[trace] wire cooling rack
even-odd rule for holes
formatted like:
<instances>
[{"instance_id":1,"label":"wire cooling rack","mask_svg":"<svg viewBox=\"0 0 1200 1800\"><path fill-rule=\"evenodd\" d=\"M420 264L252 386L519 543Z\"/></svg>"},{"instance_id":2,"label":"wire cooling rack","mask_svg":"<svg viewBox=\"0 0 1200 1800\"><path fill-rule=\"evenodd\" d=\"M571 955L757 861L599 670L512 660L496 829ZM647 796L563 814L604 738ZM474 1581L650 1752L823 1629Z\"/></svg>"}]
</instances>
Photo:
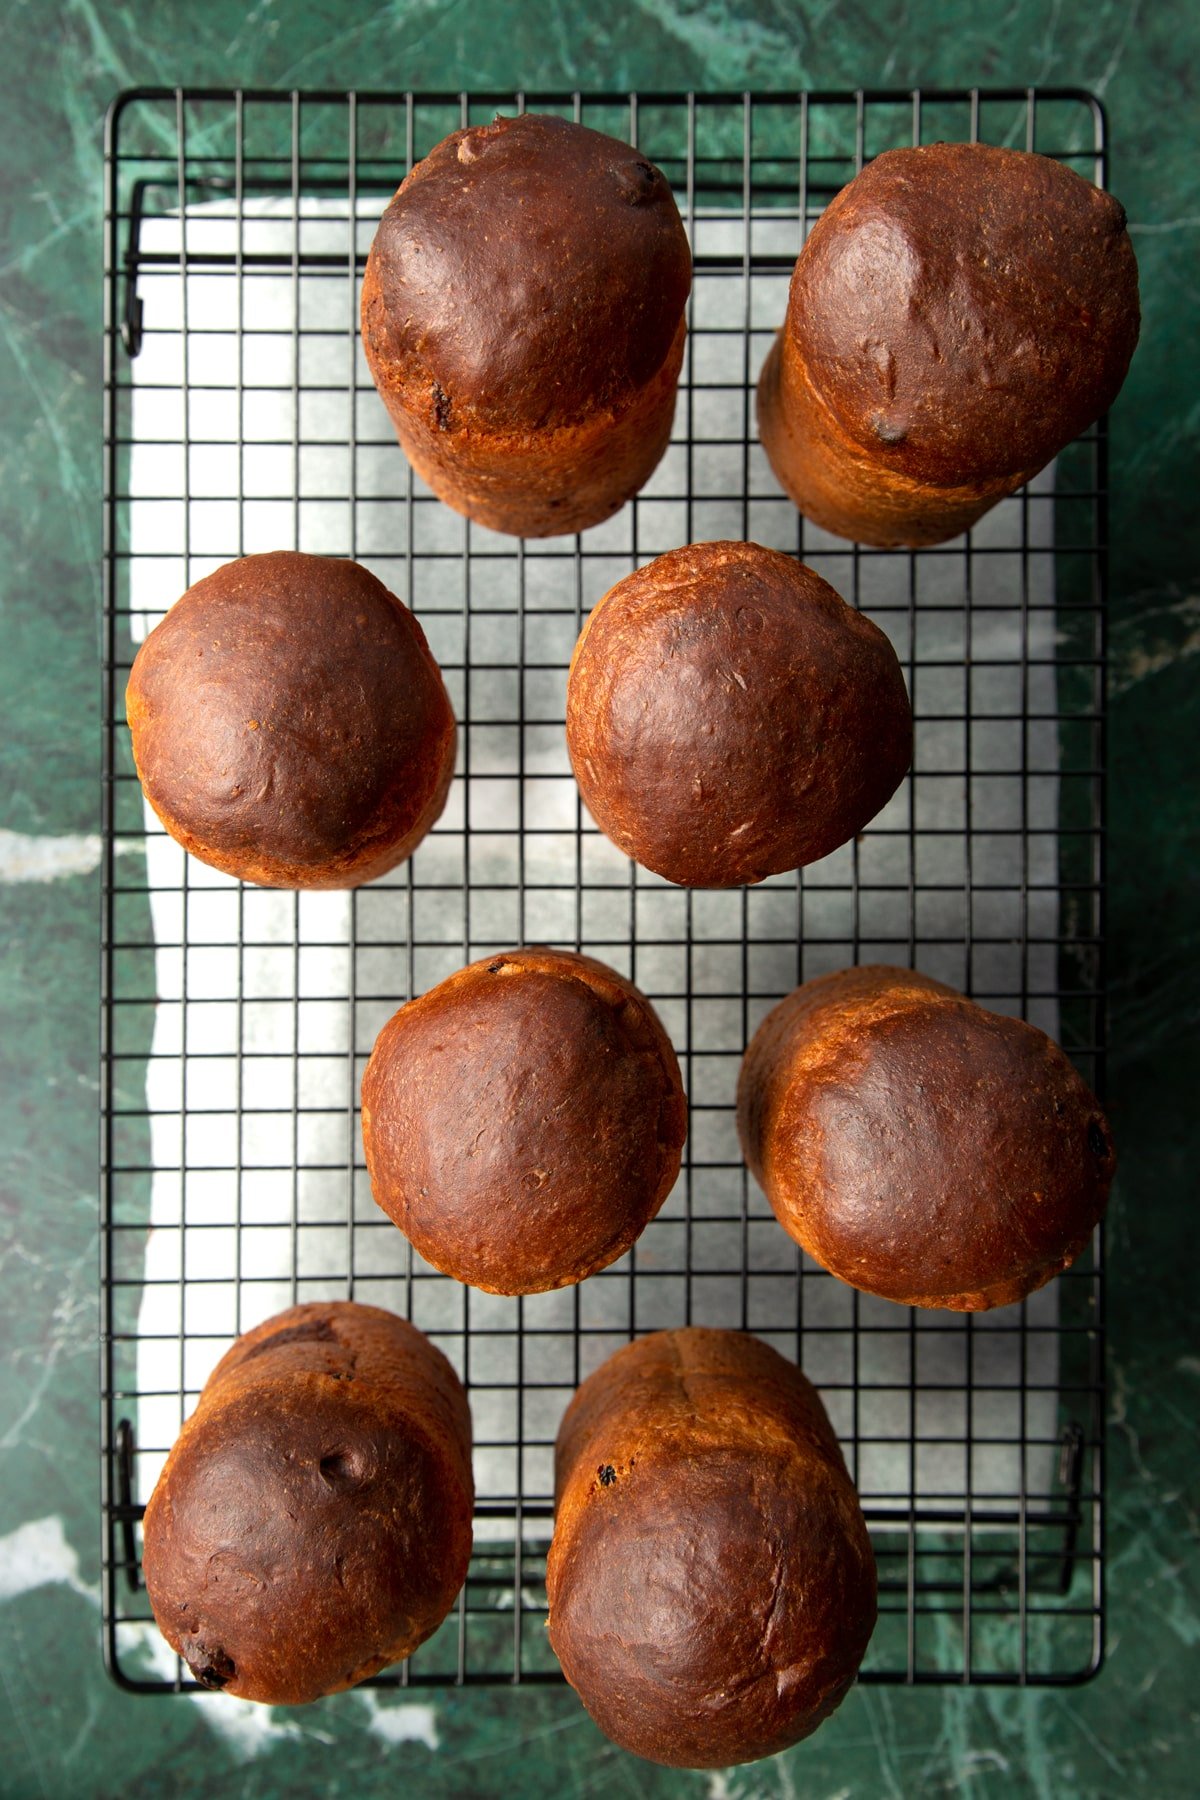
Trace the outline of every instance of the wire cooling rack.
<instances>
[{"instance_id":1,"label":"wire cooling rack","mask_svg":"<svg viewBox=\"0 0 1200 1800\"><path fill-rule=\"evenodd\" d=\"M107 137L104 889L102 1054L104 1643L109 1670L128 1688L167 1692L192 1685L153 1627L138 1568L141 1507L205 1377L234 1334L298 1299L354 1296L409 1315L445 1349L469 1385L476 1430L476 1556L458 1608L435 1638L381 1684L558 1681L545 1636L544 1557L552 1520L552 1445L575 1384L631 1334L691 1321L753 1329L797 1359L821 1388L859 1486L880 1566L882 1615L862 1675L867 1682L1065 1683L1087 1678L1102 1655L1100 1248L1023 1306L976 1317L913 1312L845 1289L794 1249L741 1165L732 1120L738 1057L763 1013L799 980L860 960L916 965L1051 1031L1102 1088L1105 456L1100 428L956 543L911 554L850 547L809 527L779 492L753 431L753 382L784 310L789 272L807 226L868 157L899 143L975 138L1045 151L1104 181L1104 119L1098 103L1080 91L743 95L434 95L141 90L113 106ZM579 537L521 544L468 524L439 505L407 469L358 349L358 288L375 222L405 170L452 128L523 106L559 111L642 146L672 180L695 253L690 332L673 441L656 476L616 518ZM587 609L630 568L682 542L747 536L799 554L889 632L905 666L917 720L914 773L860 840L806 871L734 893L680 892L624 861L582 813L562 740L566 664ZM283 546L359 557L417 611L442 664L461 725L460 767L446 816L404 869L356 894L302 896L243 887L183 857L142 804L123 720L123 690L137 641L190 583L232 556ZM692 1110L684 1171L662 1212L627 1258L580 1287L523 1300L461 1288L423 1265L369 1198L357 1126L358 1079L376 1032L397 1005L473 958L531 940L588 950L633 976L654 1001L679 1050Z\"/></svg>"}]
</instances>

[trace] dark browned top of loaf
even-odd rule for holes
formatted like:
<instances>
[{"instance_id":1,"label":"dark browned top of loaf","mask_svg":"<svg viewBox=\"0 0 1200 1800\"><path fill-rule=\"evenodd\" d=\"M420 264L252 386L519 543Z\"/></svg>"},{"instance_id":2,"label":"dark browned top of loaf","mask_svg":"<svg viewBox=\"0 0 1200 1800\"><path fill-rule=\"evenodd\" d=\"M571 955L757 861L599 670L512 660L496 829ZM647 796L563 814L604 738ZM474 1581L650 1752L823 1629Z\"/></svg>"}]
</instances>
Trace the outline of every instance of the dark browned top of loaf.
<instances>
[{"instance_id":1,"label":"dark browned top of loaf","mask_svg":"<svg viewBox=\"0 0 1200 1800\"><path fill-rule=\"evenodd\" d=\"M1137 268L1120 203L1062 164L1039 154L955 142L889 151L876 158L837 196L813 229L793 276L787 321L814 387L846 433L886 466L921 480L952 484L1038 469L1108 407L1121 387L1137 340L1139 323Z\"/></svg>"},{"instance_id":2,"label":"dark browned top of loaf","mask_svg":"<svg viewBox=\"0 0 1200 1800\"><path fill-rule=\"evenodd\" d=\"M363 1137L375 1199L431 1263L462 1280L496 1293L535 1292L575 1282L622 1255L658 1209L676 1179L686 1128L686 1106L674 1051L651 1006L632 984L593 958L547 949L524 949L477 961L400 1009L378 1037L362 1083Z\"/></svg>"},{"instance_id":3,"label":"dark browned top of loaf","mask_svg":"<svg viewBox=\"0 0 1200 1800\"><path fill-rule=\"evenodd\" d=\"M134 661L126 697L138 771L152 805L198 854L218 861L245 858L250 879L287 880L289 871L355 869L356 865L404 836L438 804L452 773L455 724L442 679L417 619L371 573L353 561L282 551L240 558L193 585L149 635Z\"/></svg>"},{"instance_id":4,"label":"dark browned top of loaf","mask_svg":"<svg viewBox=\"0 0 1200 1800\"><path fill-rule=\"evenodd\" d=\"M566 1412L556 1446L557 1523L548 1568L551 1640L573 1685L602 1729L619 1744L660 1763L709 1768L768 1755L809 1734L843 1698L863 1656L875 1619L875 1564L858 1501L821 1401L801 1372L760 1341L742 1333L693 1328L653 1334L619 1351L584 1382Z\"/></svg>"},{"instance_id":5,"label":"dark browned top of loaf","mask_svg":"<svg viewBox=\"0 0 1200 1800\"><path fill-rule=\"evenodd\" d=\"M733 886L801 866L824 856L864 827L895 791L912 757L911 711L899 662L885 634L841 599L824 580L793 558L751 543L716 541L670 551L622 580L593 609L576 648L568 682L567 733L571 759L584 799L603 831L638 862L682 886Z\"/></svg>"},{"instance_id":6,"label":"dark browned top of loaf","mask_svg":"<svg viewBox=\"0 0 1200 1800\"><path fill-rule=\"evenodd\" d=\"M457 426L465 413L494 427L529 430L565 424L612 404L650 380L662 365L676 335L692 278L689 248L670 187L660 171L630 145L555 116L528 114L452 133L411 171L382 217L371 253L383 302L382 325L374 314L375 352L436 384L438 417Z\"/></svg>"},{"instance_id":7,"label":"dark browned top of loaf","mask_svg":"<svg viewBox=\"0 0 1200 1800\"><path fill-rule=\"evenodd\" d=\"M463 1390L444 1356L413 1326L379 1309L346 1303L315 1303L290 1309L240 1338L214 1372L172 1452L147 1509L143 1534L146 1581L157 1622L202 1684L275 1704L301 1703L356 1682L416 1647L441 1622L465 1576L471 1545L470 1419Z\"/></svg>"},{"instance_id":8,"label":"dark browned top of loaf","mask_svg":"<svg viewBox=\"0 0 1200 1800\"><path fill-rule=\"evenodd\" d=\"M1020 1020L989 1012L945 985L906 970L869 965L807 982L770 1013L748 1049L739 1086L739 1127L749 1163L784 1224L816 1258L847 1282L896 1301L969 1310L1011 1303L1052 1277L1078 1255L1102 1213L1116 1163L1111 1136L1101 1108L1065 1054L1045 1033Z\"/></svg>"}]
</instances>

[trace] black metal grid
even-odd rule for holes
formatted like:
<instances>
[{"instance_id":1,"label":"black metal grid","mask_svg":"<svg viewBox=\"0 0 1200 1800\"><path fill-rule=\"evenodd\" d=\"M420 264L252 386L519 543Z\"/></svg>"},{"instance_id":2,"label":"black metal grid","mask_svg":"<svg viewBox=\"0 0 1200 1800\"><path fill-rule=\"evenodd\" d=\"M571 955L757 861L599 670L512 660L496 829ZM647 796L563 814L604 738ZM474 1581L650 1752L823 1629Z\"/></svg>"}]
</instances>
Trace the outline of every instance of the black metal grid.
<instances>
[{"instance_id":1,"label":"black metal grid","mask_svg":"<svg viewBox=\"0 0 1200 1800\"><path fill-rule=\"evenodd\" d=\"M692 1321L753 1328L800 1361L821 1387L856 1475L879 1559L882 1616L862 1676L868 1682L1072 1683L1093 1673L1102 1655L1102 1296L1099 1245L1044 1296L987 1318L918 1314L848 1291L793 1250L741 1166L730 1122L738 1056L760 1016L799 979L861 959L912 963L1054 1030L1090 1081L1102 1089L1105 452L1102 426L1059 459L1054 486L1032 484L958 542L912 555L846 546L808 527L779 493L754 437L753 392L805 225L869 156L898 143L974 137L1045 151L1104 181L1104 116L1095 99L1070 90L740 95L433 95L142 90L115 103L107 133L102 1085L102 1457L105 1661L118 1681L146 1692L190 1687L157 1651L137 1567L140 1506L181 1419L231 1335L295 1299L350 1295L391 1306L428 1328L467 1380L476 1417L479 1541L465 1593L441 1633L380 1685L560 1680L543 1631L551 1446L562 1407L579 1378L632 1333ZM644 493L612 522L580 537L525 545L471 527L442 508L407 471L357 347L357 290L375 220L406 168L456 125L528 104L637 140L671 178L696 252L691 328L672 449ZM914 775L860 841L804 873L731 894L675 891L620 859L582 816L561 743L566 661L587 608L624 572L678 542L745 536L798 552L889 630L906 666L918 728ZM294 896L243 888L189 862L148 824L129 755L122 696L137 634L209 566L246 551L283 545L359 556L416 609L445 670L462 728L461 766L447 815L405 869L351 896ZM654 999L679 1049L693 1114L685 1166L675 1193L629 1257L577 1289L502 1301L457 1286L424 1267L369 1201L356 1122L358 1077L377 1028L396 1005L472 958L531 939L587 949L631 973Z\"/></svg>"}]
</instances>

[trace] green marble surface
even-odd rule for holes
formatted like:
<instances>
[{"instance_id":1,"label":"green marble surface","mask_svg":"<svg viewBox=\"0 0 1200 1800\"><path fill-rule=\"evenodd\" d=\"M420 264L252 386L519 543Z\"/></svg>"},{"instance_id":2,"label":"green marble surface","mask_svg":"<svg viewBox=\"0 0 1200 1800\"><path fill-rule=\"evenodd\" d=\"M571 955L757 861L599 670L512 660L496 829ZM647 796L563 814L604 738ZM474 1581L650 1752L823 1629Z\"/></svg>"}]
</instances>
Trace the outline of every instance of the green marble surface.
<instances>
[{"instance_id":1,"label":"green marble surface","mask_svg":"<svg viewBox=\"0 0 1200 1800\"><path fill-rule=\"evenodd\" d=\"M3 736L0 740L0 1254L5 1381L0 1391L0 1795L605 1795L814 1796L1187 1794L1196 1792L1200 1367L1190 1273L1200 1081L1200 858L1197 840L1200 626L1195 353L1200 184L1194 149L1200 15L1181 5L1118 0L1018 0L999 6L685 0L525 6L517 0L393 0L390 5L270 0L104 4L102 0L11 0L3 7L0 356ZM1112 422L1111 1109L1124 1160L1110 1222L1109 1660L1091 1686L1065 1692L859 1689L814 1740L765 1765L715 1776L658 1771L607 1746L569 1693L501 1690L342 1696L296 1715L262 1711L223 1723L204 1700L132 1698L108 1684L99 1655L96 1344L100 433L101 116L116 90L136 83L229 85L696 87L1073 83L1103 95L1112 124L1111 185L1126 203L1143 276L1144 340Z\"/></svg>"}]
</instances>

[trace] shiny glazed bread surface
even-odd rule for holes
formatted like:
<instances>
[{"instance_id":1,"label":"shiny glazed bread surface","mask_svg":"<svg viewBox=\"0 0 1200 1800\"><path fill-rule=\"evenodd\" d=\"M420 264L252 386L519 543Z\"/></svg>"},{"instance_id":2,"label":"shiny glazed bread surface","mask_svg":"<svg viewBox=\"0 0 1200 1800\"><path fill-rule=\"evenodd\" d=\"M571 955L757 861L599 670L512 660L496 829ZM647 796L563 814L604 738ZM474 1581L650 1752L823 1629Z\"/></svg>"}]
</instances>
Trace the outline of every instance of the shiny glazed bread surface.
<instances>
[{"instance_id":1,"label":"shiny glazed bread surface","mask_svg":"<svg viewBox=\"0 0 1200 1800\"><path fill-rule=\"evenodd\" d=\"M241 558L194 584L140 646L125 697L135 762L145 795L170 834L198 859L249 882L290 888L347 888L375 878L409 856L443 810L454 769L457 727L441 675L417 619L368 570L349 560L282 551Z\"/></svg>"},{"instance_id":2,"label":"shiny glazed bread surface","mask_svg":"<svg viewBox=\"0 0 1200 1800\"><path fill-rule=\"evenodd\" d=\"M582 1384L564 1416L556 1449L556 1524L547 1566L550 1639L568 1678L600 1728L620 1746L657 1762L699 1769L768 1756L808 1735L835 1709L853 1681L876 1619L875 1562L858 1500L821 1401L804 1375L765 1344L743 1333L689 1328L652 1334L618 1351Z\"/></svg>"},{"instance_id":3,"label":"shiny glazed bread surface","mask_svg":"<svg viewBox=\"0 0 1200 1800\"><path fill-rule=\"evenodd\" d=\"M241 1336L214 1370L169 1456L145 1513L143 1562L147 1589L159 1628L202 1685L270 1704L299 1704L357 1683L410 1653L441 1624L465 1579L472 1541L471 1426L465 1391L447 1360L416 1327L374 1306L318 1302L292 1308Z\"/></svg>"},{"instance_id":4,"label":"shiny glazed bread surface","mask_svg":"<svg viewBox=\"0 0 1200 1800\"><path fill-rule=\"evenodd\" d=\"M407 457L445 504L498 531L535 537L575 532L608 517L641 487L665 451L674 413L692 268L688 243L669 185L659 170L630 145L552 115L527 114L453 132L410 172L383 216L368 261L362 296L362 332L367 361Z\"/></svg>"},{"instance_id":5,"label":"shiny glazed bread surface","mask_svg":"<svg viewBox=\"0 0 1200 1800\"><path fill-rule=\"evenodd\" d=\"M795 266L786 319L762 372L758 393L759 431L776 476L803 513L829 532L877 545L931 545L958 534L1039 470L1112 404L1125 378L1139 331L1137 267L1119 202L1047 156L977 144L943 143L882 153L838 194L814 227Z\"/></svg>"},{"instance_id":6,"label":"shiny glazed bread surface","mask_svg":"<svg viewBox=\"0 0 1200 1800\"><path fill-rule=\"evenodd\" d=\"M374 1197L427 1261L459 1280L498 1294L532 1293L576 1283L623 1255L658 1210L677 1178L688 1114L674 1050L652 1007L631 983L592 957L533 947L474 962L397 1012L376 1041L362 1084L363 1137Z\"/></svg>"},{"instance_id":7,"label":"shiny glazed bread surface","mask_svg":"<svg viewBox=\"0 0 1200 1800\"><path fill-rule=\"evenodd\" d=\"M844 602L826 582L795 559L751 543L718 540L668 552L620 581L593 609L577 642L567 683L567 745L583 798L601 830L634 860L679 885L724 887L750 883L818 860L855 835L878 813L900 784L913 753L911 711L900 665L884 632Z\"/></svg>"},{"instance_id":8,"label":"shiny glazed bread surface","mask_svg":"<svg viewBox=\"0 0 1200 1800\"><path fill-rule=\"evenodd\" d=\"M738 1128L746 1160L785 1229L819 1262L849 1284L901 1303L963 1311L1013 1304L1069 1266L1087 1243L1104 1209L1116 1162L1111 1135L1099 1105L1062 1050L1042 1031L1018 1019L991 1013L944 984L907 970L867 965L824 976L797 989L766 1016L745 1054L738 1089Z\"/></svg>"}]
</instances>

